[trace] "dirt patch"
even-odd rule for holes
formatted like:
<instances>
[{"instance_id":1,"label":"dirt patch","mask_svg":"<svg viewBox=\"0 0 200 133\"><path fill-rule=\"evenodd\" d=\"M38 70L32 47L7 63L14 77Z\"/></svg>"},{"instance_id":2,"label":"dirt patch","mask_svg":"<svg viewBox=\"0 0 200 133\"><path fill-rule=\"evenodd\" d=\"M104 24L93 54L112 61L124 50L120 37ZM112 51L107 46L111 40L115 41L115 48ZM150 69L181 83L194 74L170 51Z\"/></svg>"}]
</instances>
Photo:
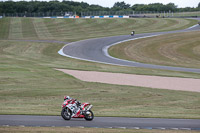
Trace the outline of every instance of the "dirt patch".
<instances>
[{"instance_id":1,"label":"dirt patch","mask_svg":"<svg viewBox=\"0 0 200 133\"><path fill-rule=\"evenodd\" d=\"M113 73L104 72L86 71L82 71L63 69L55 69L71 75L77 78L78 79L89 82L96 82L112 84L123 85L139 86L144 87L154 88L165 89L176 90L189 91L200 92L200 79L181 78L173 77L164 77L156 76L136 75L131 74Z\"/></svg>"}]
</instances>

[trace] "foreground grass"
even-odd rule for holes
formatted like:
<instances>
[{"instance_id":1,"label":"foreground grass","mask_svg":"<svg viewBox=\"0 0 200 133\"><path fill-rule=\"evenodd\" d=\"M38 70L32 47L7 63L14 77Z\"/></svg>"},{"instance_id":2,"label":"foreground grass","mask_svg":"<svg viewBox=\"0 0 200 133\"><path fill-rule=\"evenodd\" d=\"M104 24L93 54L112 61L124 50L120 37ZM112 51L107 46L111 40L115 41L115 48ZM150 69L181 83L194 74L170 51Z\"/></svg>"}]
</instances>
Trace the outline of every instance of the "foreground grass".
<instances>
[{"instance_id":1,"label":"foreground grass","mask_svg":"<svg viewBox=\"0 0 200 133\"><path fill-rule=\"evenodd\" d=\"M94 106L93 110L96 116L110 116L133 117L151 117L174 118L200 118L200 107L199 103L200 99L200 93L177 91L163 90L129 86L124 86L95 83L91 83L83 82L74 78L71 76L55 70L53 68L62 68L86 70L106 71L128 73L147 73L151 75L178 75L184 77L188 77L199 78L200 74L187 73L168 71L163 71L147 69L113 66L107 65L76 60L71 59L58 55L57 52L62 46L62 45L47 43L19 42L13 41L0 41L0 114L24 114L47 115L60 115L61 107L60 108L64 95L69 95L82 101L86 101L91 102Z\"/></svg>"},{"instance_id":2,"label":"foreground grass","mask_svg":"<svg viewBox=\"0 0 200 133\"><path fill-rule=\"evenodd\" d=\"M44 133L48 132L55 133L88 133L121 133L159 133L157 132L162 133L196 133L199 131L186 131L180 130L176 131L172 130L143 130L125 129L112 129L94 128L74 128L56 127L0 127L0 132L7 133L14 133L12 132L19 133L27 133L27 132L31 133L40 132Z\"/></svg>"},{"instance_id":3,"label":"foreground grass","mask_svg":"<svg viewBox=\"0 0 200 133\"><path fill-rule=\"evenodd\" d=\"M113 46L109 49L109 53L113 56L119 58L129 60L146 63L153 64L184 67L199 68L200 68L200 40L199 35L200 37L200 31L195 31L197 32L193 32L181 33L171 34L154 37L143 39L136 40L123 43Z\"/></svg>"},{"instance_id":4,"label":"foreground grass","mask_svg":"<svg viewBox=\"0 0 200 133\"><path fill-rule=\"evenodd\" d=\"M112 129L94 128L74 128L56 127L0 127L0 132L7 133L14 133L12 132L19 133L31 133L40 132L44 133L48 132L55 133L81 133L100 133L159 133L157 132L162 133L196 133L199 131L186 131L180 130L176 131L172 130L143 130L125 129Z\"/></svg>"},{"instance_id":5,"label":"foreground grass","mask_svg":"<svg viewBox=\"0 0 200 133\"><path fill-rule=\"evenodd\" d=\"M133 29L138 33L154 32L161 31L166 31L173 30L184 29L197 24L197 20L184 19L170 18L164 18L166 19L160 18L158 19L154 18L150 18L118 19L53 19L31 18L4 18L0 20L0 39L20 39L29 40L27 39L36 40L52 40L65 41L70 42L90 38L92 38L109 36L129 34Z\"/></svg>"}]
</instances>

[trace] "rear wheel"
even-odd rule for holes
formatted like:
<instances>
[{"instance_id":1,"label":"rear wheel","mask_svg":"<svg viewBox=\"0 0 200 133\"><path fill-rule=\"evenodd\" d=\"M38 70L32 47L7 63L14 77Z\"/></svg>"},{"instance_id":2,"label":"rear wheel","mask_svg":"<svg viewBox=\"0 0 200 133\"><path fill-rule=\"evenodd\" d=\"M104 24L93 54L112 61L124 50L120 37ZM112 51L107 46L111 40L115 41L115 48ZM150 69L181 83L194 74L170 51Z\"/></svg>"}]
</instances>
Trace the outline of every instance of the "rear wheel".
<instances>
[{"instance_id":1,"label":"rear wheel","mask_svg":"<svg viewBox=\"0 0 200 133\"><path fill-rule=\"evenodd\" d=\"M71 112L68 108L64 108L63 110L62 108L61 115L64 120L70 120L71 118L72 113Z\"/></svg>"},{"instance_id":2,"label":"rear wheel","mask_svg":"<svg viewBox=\"0 0 200 133\"><path fill-rule=\"evenodd\" d=\"M94 119L94 115L92 111L90 110L88 111L86 111L85 116L84 118L86 119L84 120L91 121Z\"/></svg>"}]
</instances>

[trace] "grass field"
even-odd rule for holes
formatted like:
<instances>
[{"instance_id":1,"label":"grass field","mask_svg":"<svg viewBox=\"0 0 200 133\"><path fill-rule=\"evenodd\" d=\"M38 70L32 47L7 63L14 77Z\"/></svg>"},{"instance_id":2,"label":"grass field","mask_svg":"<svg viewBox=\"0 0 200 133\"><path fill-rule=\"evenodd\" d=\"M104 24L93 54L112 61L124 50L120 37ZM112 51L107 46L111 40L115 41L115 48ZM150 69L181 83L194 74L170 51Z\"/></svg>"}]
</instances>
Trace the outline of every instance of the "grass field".
<instances>
[{"instance_id":1,"label":"grass field","mask_svg":"<svg viewBox=\"0 0 200 133\"><path fill-rule=\"evenodd\" d=\"M112 129L94 128L74 128L56 127L0 127L0 132L7 133L25 133L29 132L30 133L34 133L38 132L47 133L51 132L52 133L85 133L118 133L198 133L198 131L187 131L181 130L177 131L173 130L142 130L126 129Z\"/></svg>"},{"instance_id":2,"label":"grass field","mask_svg":"<svg viewBox=\"0 0 200 133\"><path fill-rule=\"evenodd\" d=\"M192 92L175 91L154 89L138 87L113 85L94 83L89 83L78 80L71 76L55 70L54 68L61 68L87 70L127 73L155 75L166 76L176 76L183 77L200 78L199 74L179 72L161 70L125 67L107 65L76 60L60 56L57 51L65 44L43 43L16 41L22 39L26 40L30 39L72 41L94 37L106 36L124 34L129 34L129 28L134 27L140 32L151 32L161 30L168 30L184 28L197 23L193 20L177 19L87 19L50 19L28 18L5 18L0 20L0 69L0 114L24 114L47 115L60 115L61 107L64 95L69 95L82 101L86 101L90 102L94 105L94 109L95 116L112 116L135 117L151 117L174 118L200 118L200 108L199 104L200 98L200 94ZM142 24L145 28L140 27ZM152 23L151 27L148 23Z\"/></svg>"},{"instance_id":3,"label":"grass field","mask_svg":"<svg viewBox=\"0 0 200 133\"><path fill-rule=\"evenodd\" d=\"M197 12L179 12L172 14L175 16L200 16L200 11L195 11Z\"/></svg>"},{"instance_id":4,"label":"grass field","mask_svg":"<svg viewBox=\"0 0 200 133\"><path fill-rule=\"evenodd\" d=\"M174 118L200 118L199 105L200 97L200 93L191 92L175 91L154 89L138 87L113 85L97 83L91 83L83 82L74 78L71 76L55 70L52 68L61 68L89 70L119 72L130 73L139 72L155 74L159 73L171 75L181 75L195 77L199 77L199 74L182 73L178 72L162 71L146 69L113 66L101 64L93 63L70 59L57 54L57 51L62 47L57 44L45 43L6 41L0 41L1 46L0 49L0 60L1 64L0 69L0 114L24 114L47 115L60 115L61 107L60 108L64 95L69 95L82 101L88 101L93 103L95 116L112 116L135 117L151 117Z\"/></svg>"},{"instance_id":5,"label":"grass field","mask_svg":"<svg viewBox=\"0 0 200 133\"><path fill-rule=\"evenodd\" d=\"M144 16L145 14L145 16L156 17L156 16L163 17L163 16L166 17L189 17L193 16L194 17L198 16L199 18L200 14L200 11L196 11L192 12L169 12L171 13L167 12L164 12L160 13L156 12L152 13L144 13L142 12L136 15Z\"/></svg>"},{"instance_id":6,"label":"grass field","mask_svg":"<svg viewBox=\"0 0 200 133\"><path fill-rule=\"evenodd\" d=\"M134 30L138 33L164 31L182 29L189 27L195 24L197 24L197 20L181 19L169 18L163 19L161 18L157 19L153 18L137 19L52 19L30 18L4 18L0 20L0 39L11 39L13 40L18 39L22 39L29 40L27 39L40 40L52 40L65 41L69 42L74 41L90 38L95 38L97 37L110 36L128 34L133 30Z\"/></svg>"},{"instance_id":7,"label":"grass field","mask_svg":"<svg viewBox=\"0 0 200 133\"><path fill-rule=\"evenodd\" d=\"M200 40L199 35L200 37L200 31L195 31L197 32L192 32L173 34L154 37L126 42L115 46L113 46L109 49L109 53L113 56L119 58L141 62L153 64L165 65L172 66L177 66L193 68L200 68Z\"/></svg>"}]
</instances>

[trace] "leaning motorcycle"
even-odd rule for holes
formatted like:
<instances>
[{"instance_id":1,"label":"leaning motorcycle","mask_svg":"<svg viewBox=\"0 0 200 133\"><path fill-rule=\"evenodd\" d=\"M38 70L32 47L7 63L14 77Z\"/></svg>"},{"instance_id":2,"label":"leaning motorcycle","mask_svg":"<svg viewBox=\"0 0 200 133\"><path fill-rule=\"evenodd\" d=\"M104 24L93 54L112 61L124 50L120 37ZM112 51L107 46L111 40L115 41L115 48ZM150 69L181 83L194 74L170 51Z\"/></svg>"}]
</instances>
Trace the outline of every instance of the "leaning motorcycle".
<instances>
[{"instance_id":1,"label":"leaning motorcycle","mask_svg":"<svg viewBox=\"0 0 200 133\"><path fill-rule=\"evenodd\" d=\"M91 108L94 106L89 103L82 103L78 108L77 105L76 100L65 100L62 105L62 108L61 115L64 120L70 120L72 118L83 118L88 121L92 121L94 117L94 115L92 111L91 112Z\"/></svg>"}]
</instances>

